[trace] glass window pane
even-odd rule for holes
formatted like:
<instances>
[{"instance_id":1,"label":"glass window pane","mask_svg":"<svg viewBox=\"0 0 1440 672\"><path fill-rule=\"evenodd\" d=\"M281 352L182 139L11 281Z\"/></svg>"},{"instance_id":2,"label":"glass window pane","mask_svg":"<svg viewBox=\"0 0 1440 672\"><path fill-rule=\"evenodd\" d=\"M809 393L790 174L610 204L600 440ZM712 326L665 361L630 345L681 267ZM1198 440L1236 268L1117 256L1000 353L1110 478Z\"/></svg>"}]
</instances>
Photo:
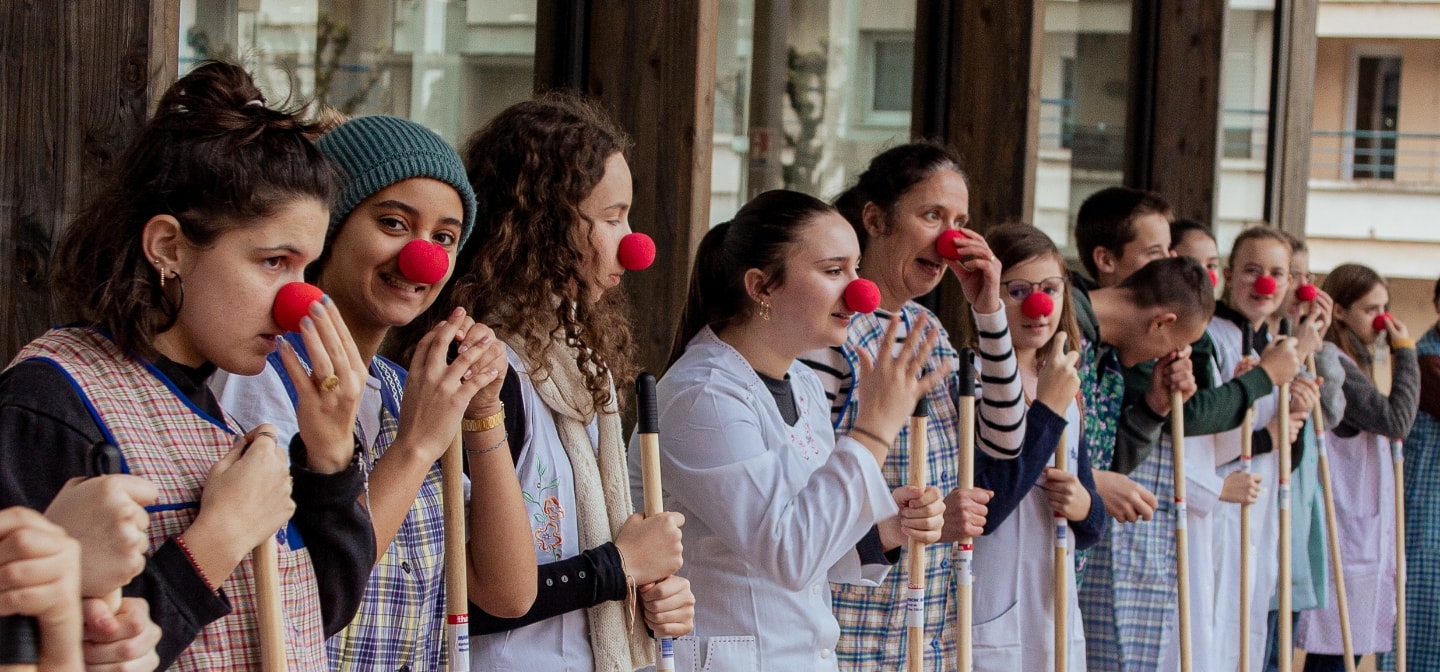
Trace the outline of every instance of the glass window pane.
<instances>
[{"instance_id":1,"label":"glass window pane","mask_svg":"<svg viewBox=\"0 0 1440 672\"><path fill-rule=\"evenodd\" d=\"M1045 6L1035 207L1033 221L1069 254L1075 253L1071 232L1074 216L1083 200L1100 189L1122 183L1125 139L1125 121L1130 91L1129 74L1131 3L1127 0L1048 0Z\"/></svg>"},{"instance_id":2,"label":"glass window pane","mask_svg":"<svg viewBox=\"0 0 1440 672\"><path fill-rule=\"evenodd\" d=\"M1273 56L1274 0L1230 0L1225 39L1225 54L1222 62L1220 114L1222 151L1216 190L1216 207L1213 221L1208 223L1213 227L1222 256L1228 251L1231 242L1245 224L1263 220L1265 215L1266 174Z\"/></svg>"},{"instance_id":3,"label":"glass window pane","mask_svg":"<svg viewBox=\"0 0 1440 672\"><path fill-rule=\"evenodd\" d=\"M268 100L279 102L289 97L335 108L346 115L391 114L419 121L457 145L507 105L533 96L536 0L487 0L483 3L428 0L181 0L181 43L178 48L182 72L199 60L216 57L241 62L252 72Z\"/></svg>"},{"instance_id":4,"label":"glass window pane","mask_svg":"<svg viewBox=\"0 0 1440 672\"><path fill-rule=\"evenodd\" d=\"M874 0L721 0L718 54L711 218L713 223L729 219L750 193L784 187L828 199L842 191L881 149L909 140L911 83L913 79L915 4ZM773 48L760 42L762 34L783 30L784 44Z\"/></svg>"}]
</instances>

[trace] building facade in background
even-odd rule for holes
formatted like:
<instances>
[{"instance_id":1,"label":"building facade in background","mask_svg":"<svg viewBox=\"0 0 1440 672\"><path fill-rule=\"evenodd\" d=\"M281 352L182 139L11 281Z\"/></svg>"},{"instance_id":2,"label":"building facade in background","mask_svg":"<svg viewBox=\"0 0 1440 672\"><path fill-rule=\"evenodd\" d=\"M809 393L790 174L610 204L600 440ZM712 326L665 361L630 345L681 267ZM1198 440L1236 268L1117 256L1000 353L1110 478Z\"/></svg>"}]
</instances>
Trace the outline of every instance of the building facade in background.
<instances>
[{"instance_id":1,"label":"building facade in background","mask_svg":"<svg viewBox=\"0 0 1440 672\"><path fill-rule=\"evenodd\" d=\"M784 186L828 198L845 188L876 152L910 138L916 5L888 0L720 0L710 204L711 223L726 220L758 189ZM1433 321L1429 292L1440 269L1440 84L1440 1L1320 1L1307 229L1316 271L1352 261L1369 264L1393 279L1394 310L1416 330ZM351 114L388 113L416 119L458 145L495 113L533 91L537 0L182 0L180 67L206 57L238 58L255 70L272 101L290 95L319 101ZM1123 182L1132 8L1130 0L1046 0L1033 222L1070 250L1069 225L1081 201L1098 189ZM1243 226L1263 219L1273 57L1274 0L1230 0L1226 29L1221 102L1222 157L1216 181L1215 224L1223 251Z\"/></svg>"}]
</instances>

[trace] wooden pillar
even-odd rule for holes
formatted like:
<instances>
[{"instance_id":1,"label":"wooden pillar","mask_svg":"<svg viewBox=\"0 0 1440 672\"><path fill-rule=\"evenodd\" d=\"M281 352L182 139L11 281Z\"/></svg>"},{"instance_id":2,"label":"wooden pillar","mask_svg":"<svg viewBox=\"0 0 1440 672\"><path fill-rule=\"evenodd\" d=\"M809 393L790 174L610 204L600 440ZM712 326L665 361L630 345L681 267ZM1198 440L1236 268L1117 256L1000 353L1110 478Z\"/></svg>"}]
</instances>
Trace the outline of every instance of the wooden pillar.
<instances>
[{"instance_id":1,"label":"wooden pillar","mask_svg":"<svg viewBox=\"0 0 1440 672\"><path fill-rule=\"evenodd\" d=\"M1044 0L920 0L917 13L916 69L912 110L912 133L942 140L960 150L970 182L970 214L973 227L980 231L1011 220L1029 221L1033 214L1038 140L1039 95L1044 23ZM959 284L948 276L929 303L951 333L958 336L970 332ZM929 26L936 19L945 23Z\"/></svg>"},{"instance_id":2,"label":"wooden pillar","mask_svg":"<svg viewBox=\"0 0 1440 672\"><path fill-rule=\"evenodd\" d=\"M179 0L95 0L83 3L57 2L6 2L0 12L0 41L7 45L7 57L0 61L0 90L8 103L0 107L0 274L0 342L5 362L23 345L52 325L76 319L75 307L54 305L48 278L53 250L70 219L102 184L103 174L114 164L143 125L154 102L177 76Z\"/></svg>"},{"instance_id":3,"label":"wooden pillar","mask_svg":"<svg viewBox=\"0 0 1440 672\"><path fill-rule=\"evenodd\" d=\"M1227 0L1189 0L1182 2L1135 0L1132 28L1130 113L1127 119L1127 154L1125 184L1158 192L1170 202L1177 216L1208 222L1214 217L1220 152L1220 95Z\"/></svg>"},{"instance_id":4,"label":"wooden pillar","mask_svg":"<svg viewBox=\"0 0 1440 672\"><path fill-rule=\"evenodd\" d=\"M676 324L685 301L691 260L701 237L708 230L712 151L718 0L587 0L586 69L581 89L602 102L635 140L628 158L634 178L634 199L630 221L633 229L654 237L658 252L654 267L625 281L630 298L638 365L658 375L663 370ZM553 81L550 73L539 71L545 65L537 60L537 82ZM537 34L549 34L553 29L541 15Z\"/></svg>"},{"instance_id":5,"label":"wooden pillar","mask_svg":"<svg viewBox=\"0 0 1440 672\"><path fill-rule=\"evenodd\" d=\"M1273 85L1270 105L1269 140L1267 154L1265 217L1271 224L1297 236L1304 237L1310 168L1317 38L1318 0L1277 0L1275 14Z\"/></svg>"}]
</instances>

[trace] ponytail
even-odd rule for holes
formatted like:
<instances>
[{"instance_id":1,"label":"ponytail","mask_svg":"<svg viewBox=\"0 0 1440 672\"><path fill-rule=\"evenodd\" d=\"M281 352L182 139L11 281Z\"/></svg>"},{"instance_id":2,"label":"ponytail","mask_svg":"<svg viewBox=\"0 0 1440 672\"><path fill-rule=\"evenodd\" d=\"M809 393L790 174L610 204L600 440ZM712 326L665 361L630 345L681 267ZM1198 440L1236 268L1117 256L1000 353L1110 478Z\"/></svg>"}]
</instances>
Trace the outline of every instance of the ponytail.
<instances>
[{"instance_id":1,"label":"ponytail","mask_svg":"<svg viewBox=\"0 0 1440 672\"><path fill-rule=\"evenodd\" d=\"M802 228L821 215L835 212L834 208L811 196L793 191L773 190L758 195L739 210L733 220L714 227L703 237L696 255L689 285L687 300L672 346L667 368L683 354L689 341L707 325L718 330L727 326L745 323L753 316L756 306L745 288L745 275L751 268L761 270L766 279L764 290L783 285L785 277L785 260L790 245L797 239Z\"/></svg>"}]
</instances>

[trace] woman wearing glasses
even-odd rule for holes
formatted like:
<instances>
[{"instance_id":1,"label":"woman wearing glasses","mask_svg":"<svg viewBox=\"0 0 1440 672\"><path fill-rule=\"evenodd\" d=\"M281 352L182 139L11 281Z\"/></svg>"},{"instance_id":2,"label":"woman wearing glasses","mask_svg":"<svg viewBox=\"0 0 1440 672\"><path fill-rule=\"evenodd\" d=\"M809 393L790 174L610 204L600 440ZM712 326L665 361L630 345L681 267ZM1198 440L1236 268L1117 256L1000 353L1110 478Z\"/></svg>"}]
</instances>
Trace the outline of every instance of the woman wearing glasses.
<instances>
[{"instance_id":1,"label":"woman wearing glasses","mask_svg":"<svg viewBox=\"0 0 1440 672\"><path fill-rule=\"evenodd\" d=\"M1066 282L1063 258L1053 242L1040 230L1026 224L1008 224L989 231L988 240L1004 270L1001 278L1007 321L1015 326L1014 343L1028 414L1027 434L1022 459L999 464L983 456L977 459L977 480L997 489L996 500L1016 500L1015 510L1007 517L992 515L988 534L975 542L975 572L984 579L975 583L974 663L976 672L1011 670L1053 670L1054 662L1053 616L1055 612L1053 553L1057 517L1065 519L1076 543L1070 550L1085 549L1097 542L1106 529L1108 515L1096 492L1088 452L1081 450L1079 331ZM1067 614L1066 670L1084 671L1086 658L1083 629L1076 591L1074 563L1069 563L1060 604ZM1053 456L1063 446L1067 456L1066 469L1055 468Z\"/></svg>"},{"instance_id":2,"label":"woman wearing glasses","mask_svg":"<svg viewBox=\"0 0 1440 672\"><path fill-rule=\"evenodd\" d=\"M844 346L808 352L801 359L818 373L830 400L835 429L845 434L855 423L858 405L859 351L863 349L873 358L886 343L886 328L892 315L900 316L899 341L922 320L938 326L938 317L913 300L935 289L948 268L959 279L979 330L979 366L985 384L979 402L977 447L999 461L1018 457L1026 427L1020 385L1005 312L999 298L1000 265L981 236L965 228L969 220L967 179L954 152L938 144L919 142L893 148L875 157L856 185L837 198L836 207L856 231L863 255L859 275L876 283L881 293L880 310L852 318ZM925 621L925 670L942 670L955 657L954 627L944 627L948 615L954 612L951 544L963 537L979 536L996 505L984 489L959 490L957 380L952 376L929 392L928 469L932 484L948 495L941 544L927 554ZM908 573L896 571L879 586L834 585L833 608L842 631L836 650L840 669L901 669L906 647L894 645L907 635L904 602ZM882 470L891 489L906 484L908 469L908 432L902 432ZM874 529L860 544L862 558L900 562L898 544L885 542ZM942 328L936 347L924 365L924 375L944 367L956 368L957 353ZM935 244L941 233L954 228L963 233L952 242L961 261L943 259Z\"/></svg>"}]
</instances>

